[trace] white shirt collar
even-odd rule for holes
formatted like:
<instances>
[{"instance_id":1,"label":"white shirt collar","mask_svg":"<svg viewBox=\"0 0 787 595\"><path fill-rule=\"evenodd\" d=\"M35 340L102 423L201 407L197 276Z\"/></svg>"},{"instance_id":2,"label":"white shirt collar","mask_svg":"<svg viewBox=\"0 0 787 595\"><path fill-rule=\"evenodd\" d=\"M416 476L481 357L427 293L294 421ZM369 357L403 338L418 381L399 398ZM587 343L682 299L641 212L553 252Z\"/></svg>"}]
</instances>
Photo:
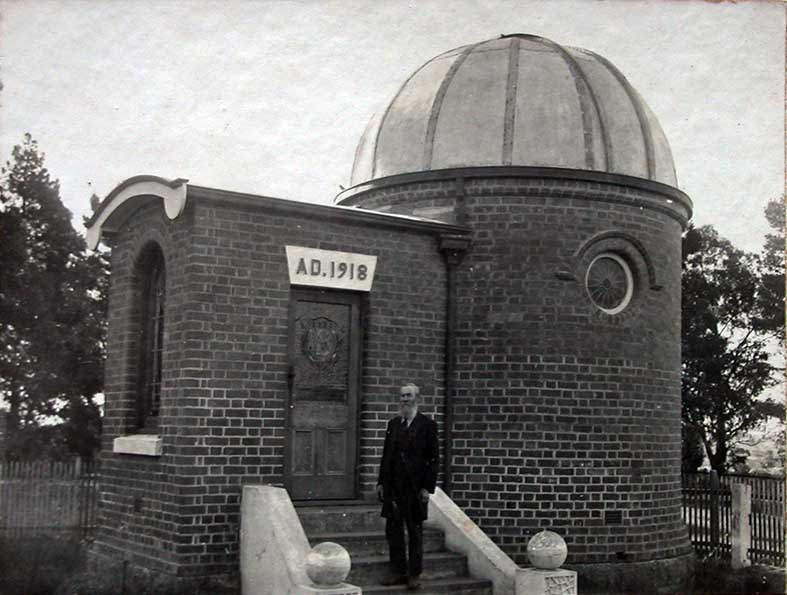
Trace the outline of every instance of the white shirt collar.
<instances>
[{"instance_id":1,"label":"white shirt collar","mask_svg":"<svg viewBox=\"0 0 787 595\"><path fill-rule=\"evenodd\" d=\"M413 411L413 415L412 416L409 420L405 417L403 415L403 422L405 422L408 429L410 425L414 419L418 412L418 410L416 406Z\"/></svg>"}]
</instances>

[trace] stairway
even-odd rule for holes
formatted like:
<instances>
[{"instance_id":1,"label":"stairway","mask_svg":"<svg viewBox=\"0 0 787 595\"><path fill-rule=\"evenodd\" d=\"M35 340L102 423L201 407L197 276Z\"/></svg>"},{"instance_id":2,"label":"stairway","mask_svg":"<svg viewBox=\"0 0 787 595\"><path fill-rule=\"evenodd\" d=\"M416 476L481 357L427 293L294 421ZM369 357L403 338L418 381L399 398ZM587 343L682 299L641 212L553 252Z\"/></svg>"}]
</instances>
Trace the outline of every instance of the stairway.
<instances>
[{"instance_id":1,"label":"stairway","mask_svg":"<svg viewBox=\"0 0 787 595\"><path fill-rule=\"evenodd\" d=\"M389 573L388 549L384 533L384 519L380 517L380 505L360 504L316 506L296 504L296 508L305 532L312 546L325 541L339 543L351 554L352 566L346 582L362 587L364 595L388 595L413 593L407 590L405 585L386 587L379 584L380 580ZM468 574L466 556L445 550L443 533L439 530L424 528L424 555L421 587L416 593L425 595L450 593L454 595L493 595L491 581L473 578Z\"/></svg>"}]
</instances>

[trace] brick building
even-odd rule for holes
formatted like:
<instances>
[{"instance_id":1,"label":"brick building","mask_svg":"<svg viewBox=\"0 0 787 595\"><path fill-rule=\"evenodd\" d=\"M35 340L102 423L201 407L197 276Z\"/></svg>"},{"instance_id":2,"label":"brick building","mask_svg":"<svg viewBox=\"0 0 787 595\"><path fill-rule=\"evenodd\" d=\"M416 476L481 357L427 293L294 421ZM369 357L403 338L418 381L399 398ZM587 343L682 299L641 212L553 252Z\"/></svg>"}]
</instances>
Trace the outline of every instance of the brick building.
<instances>
[{"instance_id":1,"label":"brick building","mask_svg":"<svg viewBox=\"0 0 787 595\"><path fill-rule=\"evenodd\" d=\"M531 35L511 35L452 50L431 60L406 80L386 109L372 119L358 146L351 185L330 207L220 190L148 176L132 177L110 193L94 213L87 238L94 245L103 238L113 249L102 471L101 531L91 554L96 561L145 569L161 582L236 576L241 484L270 483L287 487L294 500L371 500L387 421L396 411L397 387L409 380L421 385L424 410L438 421L444 457L439 484L517 562L525 564L527 538L546 526L566 536L570 565L585 576L651 577L654 585L678 585L690 571L691 547L680 514L680 235L691 215L691 200L678 189L669 146L654 115L620 72L603 57Z\"/></svg>"}]
</instances>

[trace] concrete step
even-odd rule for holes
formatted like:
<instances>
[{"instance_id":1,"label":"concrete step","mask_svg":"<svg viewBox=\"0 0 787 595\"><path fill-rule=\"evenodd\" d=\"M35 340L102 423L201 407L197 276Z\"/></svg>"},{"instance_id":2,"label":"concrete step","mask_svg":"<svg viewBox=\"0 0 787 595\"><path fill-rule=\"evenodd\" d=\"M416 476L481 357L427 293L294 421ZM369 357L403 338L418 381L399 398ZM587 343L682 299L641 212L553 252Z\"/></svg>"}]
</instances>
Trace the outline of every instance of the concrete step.
<instances>
[{"instance_id":1,"label":"concrete step","mask_svg":"<svg viewBox=\"0 0 787 595\"><path fill-rule=\"evenodd\" d=\"M378 582L390 572L388 549L384 533L385 521L380 515L380 505L374 503L311 504L295 506L311 546L328 540L343 545L351 555L352 565L347 582L362 587L364 594L392 595L407 594L406 585L385 587ZM462 595L493 595L491 582L474 578L468 575L466 556L444 550L444 532L427 527L424 531L424 562L419 595L441 594Z\"/></svg>"},{"instance_id":2,"label":"concrete step","mask_svg":"<svg viewBox=\"0 0 787 595\"><path fill-rule=\"evenodd\" d=\"M467 577L467 563L465 555L444 551L440 552L424 553L422 579L428 580L446 578ZM379 585L379 581L390 574L389 555L379 555L375 556L358 556L352 558L352 566L346 582L363 587L365 592L366 586Z\"/></svg>"},{"instance_id":3,"label":"concrete step","mask_svg":"<svg viewBox=\"0 0 787 595\"><path fill-rule=\"evenodd\" d=\"M449 593L453 595L493 595L493 586L491 581L469 577L452 577L448 578L425 580L421 580L421 588L417 591L408 591L405 585L397 586L384 586L371 584L363 587L363 595L410 595L414 593L418 595L433 595Z\"/></svg>"},{"instance_id":4,"label":"concrete step","mask_svg":"<svg viewBox=\"0 0 787 595\"><path fill-rule=\"evenodd\" d=\"M312 547L318 543L328 541L338 543L347 549L353 560L358 556L388 555L388 546L384 533L377 531L362 531L360 532L334 533L306 534ZM444 547L444 535L442 531L435 529L423 529L423 553L429 553L443 551Z\"/></svg>"},{"instance_id":5,"label":"concrete step","mask_svg":"<svg viewBox=\"0 0 787 595\"><path fill-rule=\"evenodd\" d=\"M381 505L361 505L359 506L321 506L295 507L306 535L333 533L384 532L384 520L380 515Z\"/></svg>"}]
</instances>

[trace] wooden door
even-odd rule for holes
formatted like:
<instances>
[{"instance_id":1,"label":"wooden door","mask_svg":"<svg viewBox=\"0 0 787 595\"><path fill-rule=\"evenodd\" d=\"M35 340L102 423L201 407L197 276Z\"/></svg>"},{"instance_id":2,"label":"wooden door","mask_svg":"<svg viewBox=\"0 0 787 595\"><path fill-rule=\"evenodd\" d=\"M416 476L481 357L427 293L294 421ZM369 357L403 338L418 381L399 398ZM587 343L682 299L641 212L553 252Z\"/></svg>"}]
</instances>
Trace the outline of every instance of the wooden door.
<instances>
[{"instance_id":1,"label":"wooden door","mask_svg":"<svg viewBox=\"0 0 787 595\"><path fill-rule=\"evenodd\" d=\"M360 357L360 295L348 292L293 289L290 307L290 331L287 424L287 442L284 477L293 500L333 499L351 499L356 497L356 474L358 447L358 412Z\"/></svg>"}]
</instances>

